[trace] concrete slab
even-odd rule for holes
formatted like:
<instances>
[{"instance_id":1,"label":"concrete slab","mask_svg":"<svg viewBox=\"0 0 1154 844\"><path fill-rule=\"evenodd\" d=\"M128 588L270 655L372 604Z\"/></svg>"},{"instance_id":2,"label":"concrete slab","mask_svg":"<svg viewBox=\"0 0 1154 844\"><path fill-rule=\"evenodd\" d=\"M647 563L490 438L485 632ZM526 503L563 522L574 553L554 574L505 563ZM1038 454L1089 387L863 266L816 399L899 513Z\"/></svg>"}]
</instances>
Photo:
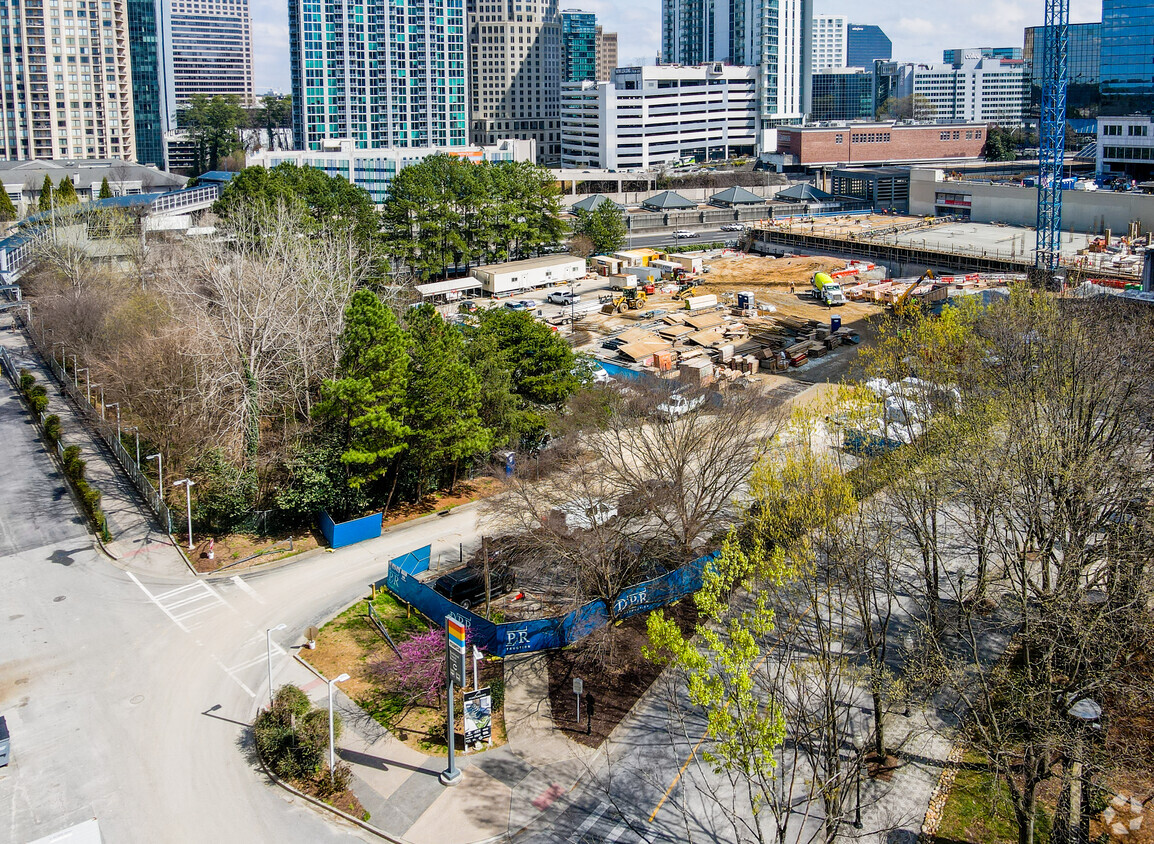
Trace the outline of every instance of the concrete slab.
<instances>
[{"instance_id":1,"label":"concrete slab","mask_svg":"<svg viewBox=\"0 0 1154 844\"><path fill-rule=\"evenodd\" d=\"M442 793L407 831L404 837L413 844L466 844L489 837L503 836L509 827L511 792L508 786L476 767L472 766L464 769L462 782L452 789L440 786Z\"/></svg>"}]
</instances>

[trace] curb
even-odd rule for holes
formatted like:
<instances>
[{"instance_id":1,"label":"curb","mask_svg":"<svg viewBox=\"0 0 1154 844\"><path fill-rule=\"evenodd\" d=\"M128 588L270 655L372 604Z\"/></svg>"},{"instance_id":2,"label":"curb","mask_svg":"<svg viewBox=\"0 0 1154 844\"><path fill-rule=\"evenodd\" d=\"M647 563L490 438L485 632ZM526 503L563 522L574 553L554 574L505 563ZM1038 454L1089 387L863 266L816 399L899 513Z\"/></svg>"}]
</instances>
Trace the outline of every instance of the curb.
<instances>
[{"instance_id":1,"label":"curb","mask_svg":"<svg viewBox=\"0 0 1154 844\"><path fill-rule=\"evenodd\" d=\"M945 765L931 795L918 840L922 844L934 844L943 819L944 808L957 775L965 749L965 742L958 741L951 748L947 756Z\"/></svg>"}]
</instances>

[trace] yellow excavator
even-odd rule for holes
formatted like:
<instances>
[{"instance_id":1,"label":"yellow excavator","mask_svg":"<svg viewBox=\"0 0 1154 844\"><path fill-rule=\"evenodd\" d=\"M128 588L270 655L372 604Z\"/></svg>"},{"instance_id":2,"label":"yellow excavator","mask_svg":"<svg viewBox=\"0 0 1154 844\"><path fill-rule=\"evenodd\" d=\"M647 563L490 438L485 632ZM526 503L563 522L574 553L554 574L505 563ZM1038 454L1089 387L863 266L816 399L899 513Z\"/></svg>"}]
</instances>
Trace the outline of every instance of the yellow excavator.
<instances>
[{"instance_id":1,"label":"yellow excavator","mask_svg":"<svg viewBox=\"0 0 1154 844\"><path fill-rule=\"evenodd\" d=\"M934 280L936 277L932 270L927 268L925 272L919 277L917 281L910 285L894 303L892 307L896 311L900 311L916 288L925 280Z\"/></svg>"}]
</instances>

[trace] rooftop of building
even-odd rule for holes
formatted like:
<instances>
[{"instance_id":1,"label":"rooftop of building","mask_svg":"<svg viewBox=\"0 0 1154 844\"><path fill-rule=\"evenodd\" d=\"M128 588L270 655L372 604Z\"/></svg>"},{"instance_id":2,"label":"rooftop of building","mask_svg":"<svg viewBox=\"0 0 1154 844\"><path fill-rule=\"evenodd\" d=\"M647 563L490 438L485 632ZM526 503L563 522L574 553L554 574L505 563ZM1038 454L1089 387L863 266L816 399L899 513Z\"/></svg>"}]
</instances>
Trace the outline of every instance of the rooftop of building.
<instances>
[{"instance_id":1,"label":"rooftop of building","mask_svg":"<svg viewBox=\"0 0 1154 844\"><path fill-rule=\"evenodd\" d=\"M583 260L571 254L566 254L547 255L521 260L495 264L479 266L475 268L474 272L482 272L495 273L536 269L550 267L572 262L576 260Z\"/></svg>"},{"instance_id":2,"label":"rooftop of building","mask_svg":"<svg viewBox=\"0 0 1154 844\"><path fill-rule=\"evenodd\" d=\"M188 181L185 177L162 171L155 167L117 159L86 159L70 160L29 159L12 161L0 161L0 180L9 186L21 180L26 187L39 188L47 175L56 185L65 177L70 177L75 185L86 188L91 184L99 184L106 176L111 183L140 182L142 190L153 188L161 192L181 187Z\"/></svg>"},{"instance_id":3,"label":"rooftop of building","mask_svg":"<svg viewBox=\"0 0 1154 844\"><path fill-rule=\"evenodd\" d=\"M956 129L973 128L985 129L987 124L981 121L939 121L925 122L903 121L836 121L798 126L784 126L779 128L778 132L822 132L842 130L866 130L877 129L916 130L930 130L944 128Z\"/></svg>"}]
</instances>

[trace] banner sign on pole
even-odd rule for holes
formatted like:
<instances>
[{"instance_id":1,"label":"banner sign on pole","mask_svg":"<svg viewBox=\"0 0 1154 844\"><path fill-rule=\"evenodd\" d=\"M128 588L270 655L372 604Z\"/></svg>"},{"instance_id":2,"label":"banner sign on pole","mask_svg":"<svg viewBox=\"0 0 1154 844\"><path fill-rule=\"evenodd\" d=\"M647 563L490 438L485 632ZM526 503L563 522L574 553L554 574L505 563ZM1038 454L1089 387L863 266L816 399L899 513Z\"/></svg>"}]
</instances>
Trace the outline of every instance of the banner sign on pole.
<instances>
[{"instance_id":1,"label":"banner sign on pole","mask_svg":"<svg viewBox=\"0 0 1154 844\"><path fill-rule=\"evenodd\" d=\"M464 689L467 685L466 650L466 628L462 623L450 617L446 617L446 653L448 678L455 686Z\"/></svg>"},{"instance_id":2,"label":"banner sign on pole","mask_svg":"<svg viewBox=\"0 0 1154 844\"><path fill-rule=\"evenodd\" d=\"M464 693L464 740L466 745L471 745L491 740L492 722L492 699L490 687L486 687L472 692Z\"/></svg>"}]
</instances>

